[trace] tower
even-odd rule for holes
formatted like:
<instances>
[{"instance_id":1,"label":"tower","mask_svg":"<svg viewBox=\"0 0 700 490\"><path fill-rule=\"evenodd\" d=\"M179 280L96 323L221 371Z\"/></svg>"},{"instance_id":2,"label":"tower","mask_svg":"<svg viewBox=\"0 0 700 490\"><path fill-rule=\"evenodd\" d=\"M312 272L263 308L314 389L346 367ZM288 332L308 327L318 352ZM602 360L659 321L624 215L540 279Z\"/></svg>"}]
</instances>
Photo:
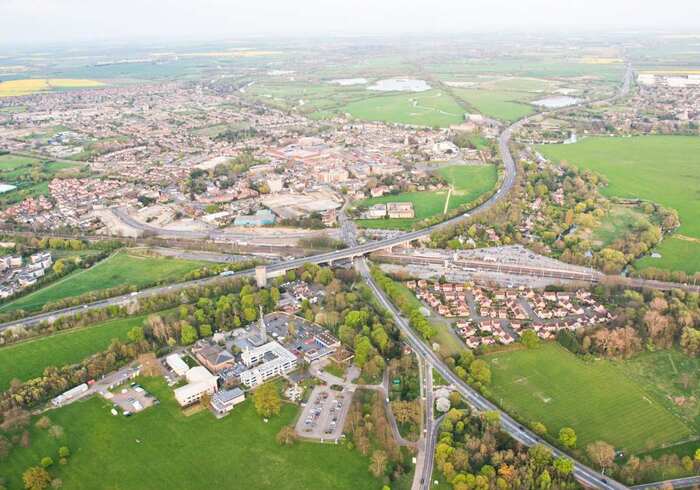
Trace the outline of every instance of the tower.
<instances>
[{"instance_id":1,"label":"tower","mask_svg":"<svg viewBox=\"0 0 700 490\"><path fill-rule=\"evenodd\" d=\"M259 307L259 315L260 313L259 321L259 325L260 337L263 344L267 341L266 324L264 319L264 315L263 310L261 304Z\"/></svg>"}]
</instances>

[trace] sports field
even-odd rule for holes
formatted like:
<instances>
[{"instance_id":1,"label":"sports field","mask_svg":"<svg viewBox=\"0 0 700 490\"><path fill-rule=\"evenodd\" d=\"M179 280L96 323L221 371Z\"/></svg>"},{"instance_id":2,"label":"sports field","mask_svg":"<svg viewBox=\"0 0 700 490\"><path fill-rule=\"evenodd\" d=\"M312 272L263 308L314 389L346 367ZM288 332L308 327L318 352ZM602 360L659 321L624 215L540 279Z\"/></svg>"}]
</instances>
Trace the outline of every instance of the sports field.
<instances>
[{"instance_id":1,"label":"sports field","mask_svg":"<svg viewBox=\"0 0 700 490\"><path fill-rule=\"evenodd\" d=\"M20 80L12 80L0 82L0 97L19 96L59 89L86 88L97 87L105 84L94 80L80 79L22 79Z\"/></svg>"},{"instance_id":2,"label":"sports field","mask_svg":"<svg viewBox=\"0 0 700 490\"><path fill-rule=\"evenodd\" d=\"M152 283L174 281L179 279L188 272L208 264L204 262L156 257L145 257L121 252L107 258L88 269L81 269L72 273L58 281L9 303L1 307L0 311L4 312L22 309L29 311L40 310L44 304L66 298L80 295L89 292L125 285L132 285L138 288Z\"/></svg>"},{"instance_id":3,"label":"sports field","mask_svg":"<svg viewBox=\"0 0 700 490\"><path fill-rule=\"evenodd\" d=\"M408 192L375 198L365 199L355 204L369 206L380 203L395 202L412 202L414 206L415 219L362 219L357 221L360 226L371 228L409 229L420 220L444 213L448 191ZM471 201L492 189L497 179L497 168L493 165L461 165L442 167L436 171L447 180L453 188L447 208L451 210Z\"/></svg>"},{"instance_id":4,"label":"sports field","mask_svg":"<svg viewBox=\"0 0 700 490\"><path fill-rule=\"evenodd\" d=\"M46 413L53 422L63 427L65 434L63 439L56 441L49 438L46 431L31 427L31 448L16 448L8 458L0 463L0 474L8 476L8 488L22 488L19 476L27 467L38 464L42 457L49 455L56 459L57 448L67 444L72 454L67 465L54 465L49 471L63 480L63 488L92 490L109 489L148 490L159 488L178 490L217 488L285 489L369 489L381 487L381 482L373 478L368 470L369 459L341 445L299 442L293 447L280 447L274 439L281 427L293 423L298 411L297 407L284 403L281 414L265 423L256 413L250 400L238 406L225 418L218 420L207 410L185 417L173 399L172 390L160 379L149 378L142 381L145 388L159 398L160 404L128 418L110 415L111 404L97 397Z\"/></svg>"},{"instance_id":5,"label":"sports field","mask_svg":"<svg viewBox=\"0 0 700 490\"><path fill-rule=\"evenodd\" d=\"M9 386L12 379L18 379L24 381L41 375L46 367L52 366L57 367L78 362L87 357L108 347L112 339L126 339L126 334L132 327L141 325L146 316L137 316L129 318L118 319L75 330L71 330L0 348L0 391L6 390Z\"/></svg>"},{"instance_id":6,"label":"sports field","mask_svg":"<svg viewBox=\"0 0 700 490\"><path fill-rule=\"evenodd\" d=\"M606 195L627 198L639 198L655 202L678 211L682 223L676 233L700 240L700 142L700 137L684 136L641 136L628 138L587 138L575 144L567 145L539 145L538 150L553 160L564 161L582 168L590 169L606 177L610 184L603 190ZM678 254L665 260L645 260L640 264L675 268L692 272L700 269L684 266L697 261L697 254L700 250L700 244L689 242L684 244L676 243L666 246L666 251Z\"/></svg>"},{"instance_id":7,"label":"sports field","mask_svg":"<svg viewBox=\"0 0 700 490\"><path fill-rule=\"evenodd\" d=\"M578 435L578 447L585 447L588 443L598 440L604 440L627 452L636 453L686 438L692 434L692 430L678 417L672 413L650 392L644 389L642 385L628 378L624 370L608 361L583 361L556 344L548 343L536 349L494 354L483 357L489 362L492 372L492 390L495 399L508 411L517 415L526 421L540 421L546 425L550 434L557 434L562 427L571 426Z\"/></svg>"},{"instance_id":8,"label":"sports field","mask_svg":"<svg viewBox=\"0 0 700 490\"><path fill-rule=\"evenodd\" d=\"M458 124L464 120L464 110L451 96L439 90L430 90L425 92L393 95L369 96L363 100L352 102L341 109L342 112L346 112L359 119L407 124L420 126L439 127L446 127L454 124Z\"/></svg>"}]
</instances>

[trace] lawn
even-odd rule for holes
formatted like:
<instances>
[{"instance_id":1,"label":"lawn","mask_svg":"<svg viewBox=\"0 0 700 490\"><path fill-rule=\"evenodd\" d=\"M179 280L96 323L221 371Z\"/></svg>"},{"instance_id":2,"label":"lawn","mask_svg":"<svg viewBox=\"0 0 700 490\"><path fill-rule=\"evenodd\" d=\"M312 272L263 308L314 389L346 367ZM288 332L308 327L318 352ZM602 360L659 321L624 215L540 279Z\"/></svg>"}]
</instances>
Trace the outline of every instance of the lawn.
<instances>
[{"instance_id":1,"label":"lawn","mask_svg":"<svg viewBox=\"0 0 700 490\"><path fill-rule=\"evenodd\" d=\"M28 311L40 310L46 303L80 295L89 292L125 285L131 285L138 288L158 282L170 282L179 280L188 272L207 265L205 262L156 257L145 257L121 252L107 258L88 269L81 269L72 273L58 281L9 303L1 307L0 311L6 312L21 309Z\"/></svg>"},{"instance_id":2,"label":"lawn","mask_svg":"<svg viewBox=\"0 0 700 490\"><path fill-rule=\"evenodd\" d=\"M395 202L412 202L414 206L415 218L411 219L361 219L357 221L360 226L369 228L410 229L420 220L444 213L448 191L423 191L421 192L408 192L367 199L360 201L355 205L369 206L380 203ZM436 171L453 187L448 206L448 211L470 202L493 188L497 180L497 168L493 165L460 165L442 167Z\"/></svg>"},{"instance_id":3,"label":"lawn","mask_svg":"<svg viewBox=\"0 0 700 490\"><path fill-rule=\"evenodd\" d=\"M41 456L50 455L55 458L58 447L65 444L73 451L67 466L55 465L50 472L63 480L65 489L101 489L148 490L156 488L181 489L227 488L276 489L369 489L382 487L380 481L373 478L368 471L369 459L352 450L336 445L301 442L292 447L280 447L274 438L282 426L292 424L299 408L285 403L281 414L266 423L257 415L250 400L236 407L228 417L217 421L207 410L185 417L174 401L171 391L161 379L142 379L145 388L160 399L161 403L129 418L109 415L110 404L97 397L46 413L53 422L65 429L64 440L52 441L45 432L31 428L31 448L17 448L0 466L0 474L9 475L9 488L21 488L19 476L24 469L39 462Z\"/></svg>"},{"instance_id":4,"label":"lawn","mask_svg":"<svg viewBox=\"0 0 700 490\"><path fill-rule=\"evenodd\" d=\"M606 195L627 198L639 198L655 202L678 211L682 223L677 233L700 239L700 142L700 137L684 136L641 136L628 138L587 138L575 144L567 145L541 145L537 149L547 157L557 161L565 161L577 166L595 171L606 177L610 184L603 190ZM667 259L663 261L643 262L643 264L661 266L675 263L679 268L691 272L700 269L682 266L690 262L697 262L698 258L693 258L692 252L697 252L700 247L677 243L667 246L667 252L679 253L686 251L691 254Z\"/></svg>"},{"instance_id":5,"label":"lawn","mask_svg":"<svg viewBox=\"0 0 700 490\"><path fill-rule=\"evenodd\" d=\"M542 421L551 434L557 434L562 427L571 426L578 434L578 447L582 448L595 440L604 440L632 454L684 439L694 432L641 384L628 377L623 367L604 360L585 362L556 344L549 343L532 350L522 350L485 356L492 369L492 390L494 398L508 411L527 421Z\"/></svg>"},{"instance_id":6,"label":"lawn","mask_svg":"<svg viewBox=\"0 0 700 490\"><path fill-rule=\"evenodd\" d=\"M444 92L437 90L430 90L425 92L417 93L370 96L362 100L352 102L341 109L359 119L375 121L382 121L420 126L441 127L446 127L454 124L458 124L464 120L464 109L450 96Z\"/></svg>"},{"instance_id":7,"label":"lawn","mask_svg":"<svg viewBox=\"0 0 700 490\"><path fill-rule=\"evenodd\" d=\"M650 256L644 257L635 262L635 266L640 269L648 267L654 267L660 269L679 271L684 271L688 273L694 273L700 270L700 239L694 239L680 235L672 235L663 239L662 241L653 251L661 255L661 258L654 258Z\"/></svg>"},{"instance_id":8,"label":"lawn","mask_svg":"<svg viewBox=\"0 0 700 490\"><path fill-rule=\"evenodd\" d=\"M134 326L141 325L146 316L137 316L129 318L118 319L75 330L71 330L0 348L0 391L6 390L9 386L11 380L15 378L25 381L41 375L46 367L51 366L58 367L78 362L87 357L108 347L112 339L126 339L126 333Z\"/></svg>"},{"instance_id":9,"label":"lawn","mask_svg":"<svg viewBox=\"0 0 700 490\"><path fill-rule=\"evenodd\" d=\"M509 122L515 121L535 112L535 109L526 102L532 99L537 95L523 92L500 90L460 89L455 89L455 94L484 115Z\"/></svg>"}]
</instances>

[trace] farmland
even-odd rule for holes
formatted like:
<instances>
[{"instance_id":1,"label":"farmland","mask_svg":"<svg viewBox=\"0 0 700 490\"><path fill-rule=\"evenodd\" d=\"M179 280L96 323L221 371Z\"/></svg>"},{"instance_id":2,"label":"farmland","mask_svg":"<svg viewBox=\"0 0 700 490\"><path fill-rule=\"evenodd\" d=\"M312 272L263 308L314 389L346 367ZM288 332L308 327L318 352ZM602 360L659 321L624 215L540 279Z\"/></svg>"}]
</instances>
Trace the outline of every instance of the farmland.
<instances>
[{"instance_id":1,"label":"farmland","mask_svg":"<svg viewBox=\"0 0 700 490\"><path fill-rule=\"evenodd\" d=\"M636 453L685 438L692 434L691 429L641 384L626 377L625 367L602 360L585 362L555 344L546 344L536 349L494 354L485 357L492 370L492 390L494 398L508 411L528 421L541 421L548 429L550 434L557 434L562 427L571 426L578 435L578 448L597 440L604 440L631 453Z\"/></svg>"},{"instance_id":2,"label":"farmland","mask_svg":"<svg viewBox=\"0 0 700 490\"><path fill-rule=\"evenodd\" d=\"M53 90L87 88L92 88L101 86L105 84L98 81L85 79L22 79L20 80L12 80L0 82L0 97L4 97L28 95L40 92L47 92Z\"/></svg>"},{"instance_id":3,"label":"farmland","mask_svg":"<svg viewBox=\"0 0 700 490\"><path fill-rule=\"evenodd\" d=\"M364 227L405 229L409 229L421 220L443 213L448 191L424 191L420 192L406 192L398 194L362 200L356 205L369 206L380 203L395 202L413 202L416 217L412 219L398 219L358 220L359 224ZM448 210L454 209L473 200L492 189L496 182L497 176L496 166L491 165L462 165L442 167L436 171L454 188L450 198Z\"/></svg>"},{"instance_id":4,"label":"farmland","mask_svg":"<svg viewBox=\"0 0 700 490\"><path fill-rule=\"evenodd\" d=\"M455 94L484 115L505 121L514 121L535 112L534 108L527 103L527 100L534 99L533 95L522 92L499 90L463 89L456 89Z\"/></svg>"},{"instance_id":5,"label":"farmland","mask_svg":"<svg viewBox=\"0 0 700 490\"><path fill-rule=\"evenodd\" d=\"M72 454L67 465L52 467L51 472L63 480L64 488L79 489L110 489L121 488L133 490L159 488L182 489L224 487L235 481L236 488L317 489L379 488L382 484L368 472L369 459L343 446L301 442L292 447L282 447L276 443L275 436L282 426L293 423L298 408L284 403L281 414L265 423L256 413L250 400L236 407L228 417L217 421L208 410L185 417L173 399L172 392L161 379L146 378L143 382L144 387L160 399L161 403L129 418L110 416L111 404L97 397L47 413L53 422L65 428L65 436L57 441L49 438L46 431L31 427L31 448L16 448L0 465L0 474L9 476L9 488L21 487L19 476L29 466L36 465L43 456L50 455L55 458L59 446L68 445ZM250 468L265 468L265 471L250 471Z\"/></svg>"},{"instance_id":6,"label":"farmland","mask_svg":"<svg viewBox=\"0 0 700 490\"><path fill-rule=\"evenodd\" d=\"M342 112L346 112L359 119L435 127L445 127L463 122L464 109L446 93L438 90L430 90L425 92L417 93L375 96L369 96L365 99L353 102L342 108Z\"/></svg>"},{"instance_id":7,"label":"farmland","mask_svg":"<svg viewBox=\"0 0 700 490\"><path fill-rule=\"evenodd\" d=\"M0 348L0 391L6 390L9 386L12 379L16 378L24 381L41 375L46 367L52 366L57 367L78 362L87 357L108 347L112 339L116 338L124 340L128 330L135 326L141 325L145 317L141 316L114 320L75 330L66 331Z\"/></svg>"},{"instance_id":8,"label":"farmland","mask_svg":"<svg viewBox=\"0 0 700 490\"><path fill-rule=\"evenodd\" d=\"M205 265L205 262L156 257L146 257L124 252L120 252L100 262L88 269L81 269L70 274L58 281L0 307L0 311L6 312L21 309L28 311L34 311L39 310L47 303L102 289L106 289L118 286L129 285L139 288L152 284L162 282L171 282L179 279L186 273Z\"/></svg>"},{"instance_id":9,"label":"farmland","mask_svg":"<svg viewBox=\"0 0 700 490\"><path fill-rule=\"evenodd\" d=\"M629 138L589 138L572 145L544 145L537 148L547 157L557 161L564 161L582 168L590 169L604 176L610 184L603 190L606 195L627 198L638 198L655 202L678 211L681 223L677 233L693 238L700 238L700 216L697 212L700 201L700 138L687 136L642 136ZM648 265L676 267L691 263L700 249L697 243L675 244L665 246L668 251L689 253L660 261L643 261L640 265ZM687 271L691 272L699 269L687 267Z\"/></svg>"}]
</instances>

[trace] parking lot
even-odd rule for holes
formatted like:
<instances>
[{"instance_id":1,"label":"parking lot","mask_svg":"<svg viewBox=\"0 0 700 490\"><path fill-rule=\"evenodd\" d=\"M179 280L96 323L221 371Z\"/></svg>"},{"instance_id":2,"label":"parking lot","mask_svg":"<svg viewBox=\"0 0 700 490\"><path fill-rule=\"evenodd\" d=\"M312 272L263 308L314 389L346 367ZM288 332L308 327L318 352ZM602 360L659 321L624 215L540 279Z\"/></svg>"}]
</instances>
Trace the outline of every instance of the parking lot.
<instances>
[{"instance_id":1,"label":"parking lot","mask_svg":"<svg viewBox=\"0 0 700 490\"><path fill-rule=\"evenodd\" d=\"M304 408L296 425L296 430L299 435L306 438L313 438L323 440L337 440L342 434L345 419L347 415L354 390L347 387L340 391L335 391L326 386L317 386L313 390L309 399Z\"/></svg>"},{"instance_id":2,"label":"parking lot","mask_svg":"<svg viewBox=\"0 0 700 490\"><path fill-rule=\"evenodd\" d=\"M139 385L134 385L115 389L110 398L106 393L102 395L115 405L119 407L125 414L137 413L157 403L157 399L146 391Z\"/></svg>"}]
</instances>

